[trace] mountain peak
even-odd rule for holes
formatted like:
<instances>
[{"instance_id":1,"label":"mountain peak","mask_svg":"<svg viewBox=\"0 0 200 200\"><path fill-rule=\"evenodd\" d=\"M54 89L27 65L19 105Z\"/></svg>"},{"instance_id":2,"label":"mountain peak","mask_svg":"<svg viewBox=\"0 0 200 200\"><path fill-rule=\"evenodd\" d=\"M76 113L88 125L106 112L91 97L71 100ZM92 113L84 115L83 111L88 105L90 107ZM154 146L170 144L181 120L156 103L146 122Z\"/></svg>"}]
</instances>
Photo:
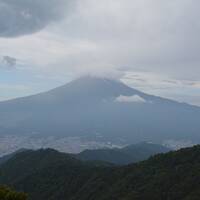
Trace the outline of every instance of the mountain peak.
<instances>
[{"instance_id":1,"label":"mountain peak","mask_svg":"<svg viewBox=\"0 0 200 200\"><path fill-rule=\"evenodd\" d=\"M82 81L99 81L97 80L102 81L108 80L112 81L116 81L116 82L119 80L110 78L97 76L89 75L84 75L86 76L81 76L76 79L73 80L79 81L77 80Z\"/></svg>"},{"instance_id":2,"label":"mountain peak","mask_svg":"<svg viewBox=\"0 0 200 200\"><path fill-rule=\"evenodd\" d=\"M56 91L58 97L61 94L65 95L66 93L71 96L71 97L75 95L75 96L80 95L83 99L85 95L91 97L89 98L110 97L117 97L121 95L126 95L128 96L140 92L129 87L119 80L104 78L93 76L87 75L89 76L83 76L68 83L63 86L54 89L49 92L55 94Z\"/></svg>"},{"instance_id":3,"label":"mountain peak","mask_svg":"<svg viewBox=\"0 0 200 200\"><path fill-rule=\"evenodd\" d=\"M101 77L88 75L86 76L82 76L70 82L70 83L75 84L81 84L85 86L85 85L90 86L97 86L98 84L102 86L115 85L113 84L118 85L122 85L122 84L127 87L127 86L120 81L120 80L103 77Z\"/></svg>"}]
</instances>

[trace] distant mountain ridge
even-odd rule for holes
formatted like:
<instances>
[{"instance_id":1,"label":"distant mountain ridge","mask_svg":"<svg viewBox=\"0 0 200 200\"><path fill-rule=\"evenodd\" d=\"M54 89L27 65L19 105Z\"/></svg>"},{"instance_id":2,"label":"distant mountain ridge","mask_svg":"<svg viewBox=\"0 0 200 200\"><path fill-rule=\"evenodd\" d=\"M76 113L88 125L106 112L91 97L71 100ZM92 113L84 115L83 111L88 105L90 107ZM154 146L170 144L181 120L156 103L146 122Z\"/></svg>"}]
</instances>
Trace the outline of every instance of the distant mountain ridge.
<instances>
[{"instance_id":1,"label":"distant mountain ridge","mask_svg":"<svg viewBox=\"0 0 200 200\"><path fill-rule=\"evenodd\" d=\"M155 143L160 143L164 140L169 139L183 139L200 142L200 137L199 133L200 129L200 108L198 107L146 94L131 88L119 81L86 76L73 81L63 86L44 93L27 97L15 99L10 101L0 102L0 134L32 134L34 133L43 135L59 135L85 137L93 137L97 132L105 141L120 140L128 142L129 144L144 141L151 141Z\"/></svg>"},{"instance_id":2,"label":"distant mountain ridge","mask_svg":"<svg viewBox=\"0 0 200 200\"><path fill-rule=\"evenodd\" d=\"M6 184L18 190L28 193L30 200L63 200L67 199L72 200L130 200L134 199L139 200L147 200L151 199L156 200L199 200L200 191L200 182L199 184L200 174L199 168L200 162L200 145L195 147L183 149L175 152L170 152L166 154L159 154L145 161L139 163L121 167L117 167L101 165L95 165L95 163L82 162L70 156L50 149L34 151L27 151L19 153L2 165L0 167L0 184Z\"/></svg>"},{"instance_id":3,"label":"distant mountain ridge","mask_svg":"<svg viewBox=\"0 0 200 200\"><path fill-rule=\"evenodd\" d=\"M119 165L123 165L127 164L134 163L148 159L151 156L161 153L165 153L170 151L171 149L165 147L161 145L153 144L144 142L138 144L130 145L126 147L119 149L120 148L110 149L104 149L90 150L86 150L76 155L76 159L77 158L84 161L97 161L99 160Z\"/></svg>"},{"instance_id":4,"label":"distant mountain ridge","mask_svg":"<svg viewBox=\"0 0 200 200\"><path fill-rule=\"evenodd\" d=\"M106 149L86 150L78 154L68 154L71 156L79 160L85 161L89 161L101 164L105 163L106 164L124 165L137 162L148 159L151 156L161 153L165 153L170 151L172 150L168 148L161 145L148 143L146 142L142 142L144 143L140 143L127 146L123 148ZM0 157L0 165L6 162L12 158L16 155L22 152L29 151L31 150L23 149L21 149L11 154L5 155L7 156Z\"/></svg>"}]
</instances>

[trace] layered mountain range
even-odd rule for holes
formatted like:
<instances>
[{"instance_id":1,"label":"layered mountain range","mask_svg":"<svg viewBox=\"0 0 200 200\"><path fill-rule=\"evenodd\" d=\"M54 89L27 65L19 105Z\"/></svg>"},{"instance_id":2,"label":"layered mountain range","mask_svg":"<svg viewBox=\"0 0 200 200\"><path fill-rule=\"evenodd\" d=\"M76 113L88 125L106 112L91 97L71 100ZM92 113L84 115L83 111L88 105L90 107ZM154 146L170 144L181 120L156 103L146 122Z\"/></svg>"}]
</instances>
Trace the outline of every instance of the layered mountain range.
<instances>
[{"instance_id":1,"label":"layered mountain range","mask_svg":"<svg viewBox=\"0 0 200 200\"><path fill-rule=\"evenodd\" d=\"M200 145L195 147L184 149L174 152L170 152L166 154L159 154L145 161L135 164L131 164L127 166L114 166L104 162L90 161L81 161L69 155L50 149L33 151L29 150L19 153L0 165L0 184L5 184L19 191L27 193L30 200L100 200L130 200L134 199L139 200L198 200L200 193L200 172L199 168L200 164Z\"/></svg>"},{"instance_id":2,"label":"layered mountain range","mask_svg":"<svg viewBox=\"0 0 200 200\"><path fill-rule=\"evenodd\" d=\"M144 143L140 143L127 146L123 148L117 148L109 149L109 148L89 150L85 150L79 153L75 154L70 154L70 156L82 161L88 161L88 162L92 161L103 163L118 165L124 165L132 163L134 163L148 159L151 156L161 153L165 153L171 151L171 149L161 145L142 142ZM6 162L21 152L29 151L26 149L19 149L19 150L13 153L0 157L0 165Z\"/></svg>"}]
</instances>

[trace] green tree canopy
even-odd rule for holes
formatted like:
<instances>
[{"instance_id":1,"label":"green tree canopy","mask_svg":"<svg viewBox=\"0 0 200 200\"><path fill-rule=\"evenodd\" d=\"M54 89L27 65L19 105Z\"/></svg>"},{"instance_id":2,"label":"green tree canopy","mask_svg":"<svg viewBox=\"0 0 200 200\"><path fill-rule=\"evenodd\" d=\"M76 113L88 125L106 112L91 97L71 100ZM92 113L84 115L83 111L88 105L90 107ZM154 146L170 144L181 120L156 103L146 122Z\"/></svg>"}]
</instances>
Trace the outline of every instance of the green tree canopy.
<instances>
[{"instance_id":1,"label":"green tree canopy","mask_svg":"<svg viewBox=\"0 0 200 200\"><path fill-rule=\"evenodd\" d=\"M16 192L5 186L0 186L0 200L27 200L27 195L23 193L17 192Z\"/></svg>"}]
</instances>

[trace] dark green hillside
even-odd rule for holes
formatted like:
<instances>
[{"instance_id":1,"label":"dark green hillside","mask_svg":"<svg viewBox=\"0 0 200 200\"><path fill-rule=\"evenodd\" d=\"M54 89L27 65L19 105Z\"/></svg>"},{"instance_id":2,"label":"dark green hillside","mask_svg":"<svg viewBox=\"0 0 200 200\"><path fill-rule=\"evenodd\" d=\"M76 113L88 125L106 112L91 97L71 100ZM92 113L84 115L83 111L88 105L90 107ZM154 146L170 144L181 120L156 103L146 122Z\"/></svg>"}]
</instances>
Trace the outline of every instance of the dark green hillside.
<instances>
[{"instance_id":1,"label":"dark green hillside","mask_svg":"<svg viewBox=\"0 0 200 200\"><path fill-rule=\"evenodd\" d=\"M98 149L96 150L86 150L82 152L79 154L75 155L76 158L85 161L94 161L99 160L108 162L121 165L130 163L135 161L134 157L128 154L127 154L119 149Z\"/></svg>"},{"instance_id":2,"label":"dark green hillside","mask_svg":"<svg viewBox=\"0 0 200 200\"><path fill-rule=\"evenodd\" d=\"M0 183L12 186L18 190L23 191L29 194L32 200L108 200L199 200L200 192L200 146L196 146L192 148L183 149L179 151L165 154L160 154L140 163L121 167L109 167L101 166L97 167L92 163L87 163L79 161L65 154L52 150L29 151L18 154L4 164L0 168Z\"/></svg>"},{"instance_id":3,"label":"dark green hillside","mask_svg":"<svg viewBox=\"0 0 200 200\"><path fill-rule=\"evenodd\" d=\"M115 148L117 149L104 149L92 150L88 150L84 151L79 154L76 155L76 158L85 161L99 160L116 164L123 165L137 162L142 161L147 159L151 156L161 153L165 153L171 151L168 148L161 145L142 142L144 143L133 144L121 149Z\"/></svg>"},{"instance_id":4,"label":"dark green hillside","mask_svg":"<svg viewBox=\"0 0 200 200\"><path fill-rule=\"evenodd\" d=\"M17 154L21 152L23 152L27 150L25 149L19 149L19 150L13 153L6 155L2 157L0 157L0 165L7 161Z\"/></svg>"},{"instance_id":5,"label":"dark green hillside","mask_svg":"<svg viewBox=\"0 0 200 200\"><path fill-rule=\"evenodd\" d=\"M93 184L84 189L89 192L87 192L88 196L81 199L86 200L86 199L99 200L107 200L111 199L116 200L136 200L198 200L200 193L200 146L196 146L196 147L185 149L175 152L171 152L167 154L163 155L158 155L153 157L146 161L140 163L119 168L113 171L109 176L105 176L100 179ZM83 192L78 194L75 199L77 200L87 193ZM94 188L91 192L89 188ZM108 185L110 186L108 190Z\"/></svg>"},{"instance_id":6,"label":"dark green hillside","mask_svg":"<svg viewBox=\"0 0 200 200\"><path fill-rule=\"evenodd\" d=\"M83 187L92 176L97 176L95 175L104 169L96 166L103 166L102 162L95 163L97 162L84 163L74 158L69 155L62 153L56 151L51 149L42 150L34 151L30 150L17 154L5 163L1 165L0 170L0 183L6 184L11 186L21 191L26 191L31 197L31 199L42 200L46 199L51 200L56 199L64 199L69 198L74 195L79 188Z\"/></svg>"}]
</instances>

